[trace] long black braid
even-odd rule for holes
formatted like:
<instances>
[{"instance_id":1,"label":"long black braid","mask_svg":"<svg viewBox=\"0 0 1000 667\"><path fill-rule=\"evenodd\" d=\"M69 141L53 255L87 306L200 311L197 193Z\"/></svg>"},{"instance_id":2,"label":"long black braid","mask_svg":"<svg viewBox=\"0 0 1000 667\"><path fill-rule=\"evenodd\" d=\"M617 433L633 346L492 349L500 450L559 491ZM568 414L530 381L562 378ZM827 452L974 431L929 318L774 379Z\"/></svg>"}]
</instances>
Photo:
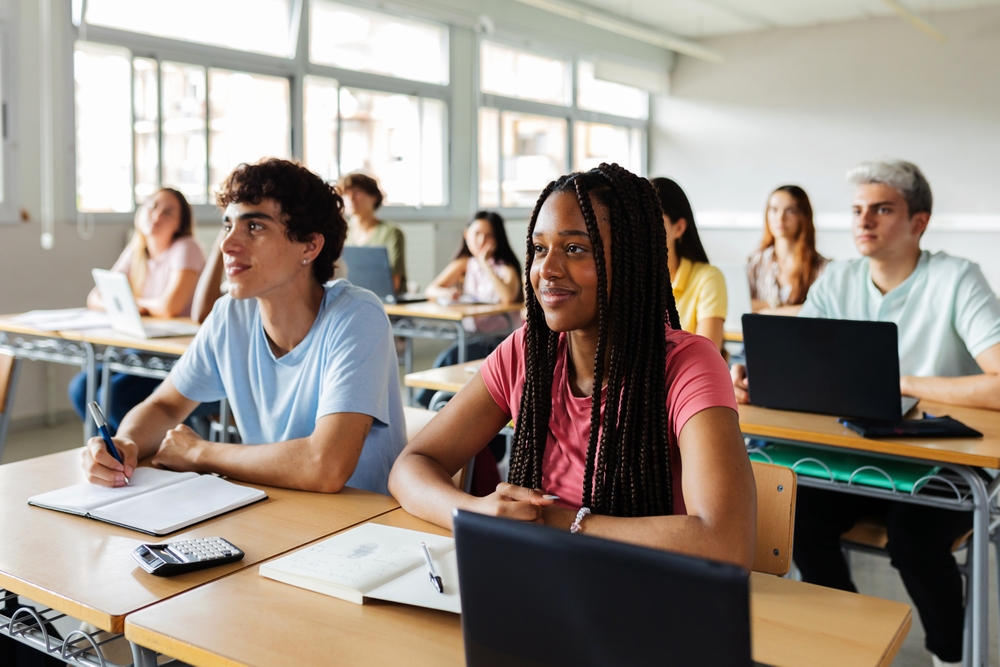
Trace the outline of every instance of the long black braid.
<instances>
[{"instance_id":1,"label":"long black braid","mask_svg":"<svg viewBox=\"0 0 1000 667\"><path fill-rule=\"evenodd\" d=\"M528 227L525 275L529 285L534 252L532 237L539 212L546 199L554 193L574 193L585 219L597 269L599 304L599 334L596 354L591 426L584 477L583 504L596 513L621 516L671 515L673 500L665 385L666 327L680 328L667 267L666 241L659 201L650 183L615 164L603 164L589 172L568 174L548 185L536 204ZM543 458L548 435L558 335L548 328L535 292L528 288L526 296L527 320L525 326L525 381L513 443L509 479L512 483L532 488L541 488ZM609 293L603 243L591 196L607 210L610 231L612 278ZM602 420L601 395L604 376L609 378ZM610 362L604 364L610 347Z\"/></svg>"}]
</instances>

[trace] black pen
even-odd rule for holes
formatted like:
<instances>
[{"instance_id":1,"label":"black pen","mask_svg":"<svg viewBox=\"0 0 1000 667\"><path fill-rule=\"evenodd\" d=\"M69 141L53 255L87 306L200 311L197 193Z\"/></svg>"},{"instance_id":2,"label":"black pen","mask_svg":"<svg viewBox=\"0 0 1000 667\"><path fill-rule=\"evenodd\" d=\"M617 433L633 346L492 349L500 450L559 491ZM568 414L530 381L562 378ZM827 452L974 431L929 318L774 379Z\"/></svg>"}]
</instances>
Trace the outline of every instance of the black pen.
<instances>
[{"instance_id":1,"label":"black pen","mask_svg":"<svg viewBox=\"0 0 1000 667\"><path fill-rule=\"evenodd\" d=\"M432 585L438 592L443 594L443 583L440 576L437 573L425 542L421 542L422 551L427 565L429 578Z\"/></svg>"},{"instance_id":2,"label":"black pen","mask_svg":"<svg viewBox=\"0 0 1000 667\"><path fill-rule=\"evenodd\" d=\"M114 459L124 467L124 461L122 456L115 446L111 437L108 425L98 403L95 401L89 404L90 411L105 443L106 450ZM125 477L126 486L130 483L128 477Z\"/></svg>"}]
</instances>

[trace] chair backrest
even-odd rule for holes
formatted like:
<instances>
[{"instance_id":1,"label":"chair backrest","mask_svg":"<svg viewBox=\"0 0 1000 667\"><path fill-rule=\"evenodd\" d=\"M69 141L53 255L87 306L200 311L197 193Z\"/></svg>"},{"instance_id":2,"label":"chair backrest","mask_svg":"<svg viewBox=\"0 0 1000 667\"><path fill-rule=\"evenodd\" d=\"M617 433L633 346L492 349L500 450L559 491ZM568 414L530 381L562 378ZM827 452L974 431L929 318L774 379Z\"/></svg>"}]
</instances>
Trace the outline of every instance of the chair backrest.
<instances>
[{"instance_id":1,"label":"chair backrest","mask_svg":"<svg viewBox=\"0 0 1000 667\"><path fill-rule=\"evenodd\" d=\"M779 575L785 575L790 569L793 544L796 490L797 484L796 475L790 468L751 460L757 491L756 551L753 567L754 571Z\"/></svg>"},{"instance_id":2,"label":"chair backrest","mask_svg":"<svg viewBox=\"0 0 1000 667\"><path fill-rule=\"evenodd\" d=\"M9 393L12 387L14 374L15 357L5 350L0 350L0 414L4 413L8 405Z\"/></svg>"},{"instance_id":3,"label":"chair backrest","mask_svg":"<svg viewBox=\"0 0 1000 667\"><path fill-rule=\"evenodd\" d=\"M414 438L430 421L437 413L433 411L420 408L416 408L404 406L404 416L406 424L406 429L407 443ZM471 472L471 461L452 477L457 488L468 491L466 482Z\"/></svg>"}]
</instances>

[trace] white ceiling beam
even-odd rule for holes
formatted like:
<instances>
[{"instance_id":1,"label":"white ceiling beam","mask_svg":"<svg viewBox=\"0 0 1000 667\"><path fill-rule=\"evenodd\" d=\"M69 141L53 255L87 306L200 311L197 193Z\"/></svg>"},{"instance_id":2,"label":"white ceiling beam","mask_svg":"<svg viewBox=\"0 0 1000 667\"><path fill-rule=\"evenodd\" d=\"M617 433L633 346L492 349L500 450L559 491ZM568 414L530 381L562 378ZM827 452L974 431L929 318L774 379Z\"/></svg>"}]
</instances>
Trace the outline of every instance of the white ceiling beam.
<instances>
[{"instance_id":1,"label":"white ceiling beam","mask_svg":"<svg viewBox=\"0 0 1000 667\"><path fill-rule=\"evenodd\" d=\"M725 58L718 52L691 41L672 35L637 26L557 0L515 0L521 3L624 36L702 60L718 64L725 63Z\"/></svg>"},{"instance_id":2,"label":"white ceiling beam","mask_svg":"<svg viewBox=\"0 0 1000 667\"><path fill-rule=\"evenodd\" d=\"M946 35L939 29L929 22L913 12L896 0L882 0L882 2L896 13L900 17L905 20L918 29L937 41L943 43L947 41Z\"/></svg>"}]
</instances>

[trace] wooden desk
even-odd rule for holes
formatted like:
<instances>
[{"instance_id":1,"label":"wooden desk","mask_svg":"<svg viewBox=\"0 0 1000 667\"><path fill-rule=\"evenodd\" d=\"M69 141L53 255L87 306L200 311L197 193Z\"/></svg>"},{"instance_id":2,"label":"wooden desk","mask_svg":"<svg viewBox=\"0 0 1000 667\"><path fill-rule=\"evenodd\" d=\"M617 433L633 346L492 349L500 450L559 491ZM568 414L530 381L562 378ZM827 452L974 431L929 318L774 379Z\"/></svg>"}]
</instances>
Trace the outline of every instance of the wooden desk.
<instances>
[{"instance_id":1,"label":"wooden desk","mask_svg":"<svg viewBox=\"0 0 1000 667\"><path fill-rule=\"evenodd\" d=\"M399 507L392 497L348 488L338 494L322 494L263 487L269 498L159 539L109 524L27 505L27 497L83 481L79 449L0 466L0 587L24 596L110 632L122 632L127 614ZM220 535L243 549L247 556L240 562L169 578L154 577L140 569L130 555L141 542L155 542Z\"/></svg>"},{"instance_id":2,"label":"wooden desk","mask_svg":"<svg viewBox=\"0 0 1000 667\"><path fill-rule=\"evenodd\" d=\"M404 376L404 384L409 387L456 393L473 377L476 371L484 360L480 359L463 363L411 373Z\"/></svg>"},{"instance_id":3,"label":"wooden desk","mask_svg":"<svg viewBox=\"0 0 1000 667\"><path fill-rule=\"evenodd\" d=\"M125 636L135 643L200 667L277 667L305 665L372 666L386 665L431 666L465 665L459 615L379 601L357 605L259 577L257 566L128 616ZM889 666L911 625L911 612L907 605L754 573L751 577L752 628L755 659L780 667L806 664L835 667L844 665ZM374 522L442 534L448 532L397 510L376 518ZM233 622L234 610L239 610L239 623Z\"/></svg>"},{"instance_id":4,"label":"wooden desk","mask_svg":"<svg viewBox=\"0 0 1000 667\"><path fill-rule=\"evenodd\" d=\"M451 305L443 306L432 301L404 304L385 304L386 313L392 317L409 317L459 322L466 317L478 317L492 315L505 315L522 311L524 303L506 304L485 304Z\"/></svg>"},{"instance_id":5,"label":"wooden desk","mask_svg":"<svg viewBox=\"0 0 1000 667\"><path fill-rule=\"evenodd\" d=\"M723 340L727 342L734 342L743 343L743 335L742 331L736 331L724 330L723 336Z\"/></svg>"}]
</instances>

